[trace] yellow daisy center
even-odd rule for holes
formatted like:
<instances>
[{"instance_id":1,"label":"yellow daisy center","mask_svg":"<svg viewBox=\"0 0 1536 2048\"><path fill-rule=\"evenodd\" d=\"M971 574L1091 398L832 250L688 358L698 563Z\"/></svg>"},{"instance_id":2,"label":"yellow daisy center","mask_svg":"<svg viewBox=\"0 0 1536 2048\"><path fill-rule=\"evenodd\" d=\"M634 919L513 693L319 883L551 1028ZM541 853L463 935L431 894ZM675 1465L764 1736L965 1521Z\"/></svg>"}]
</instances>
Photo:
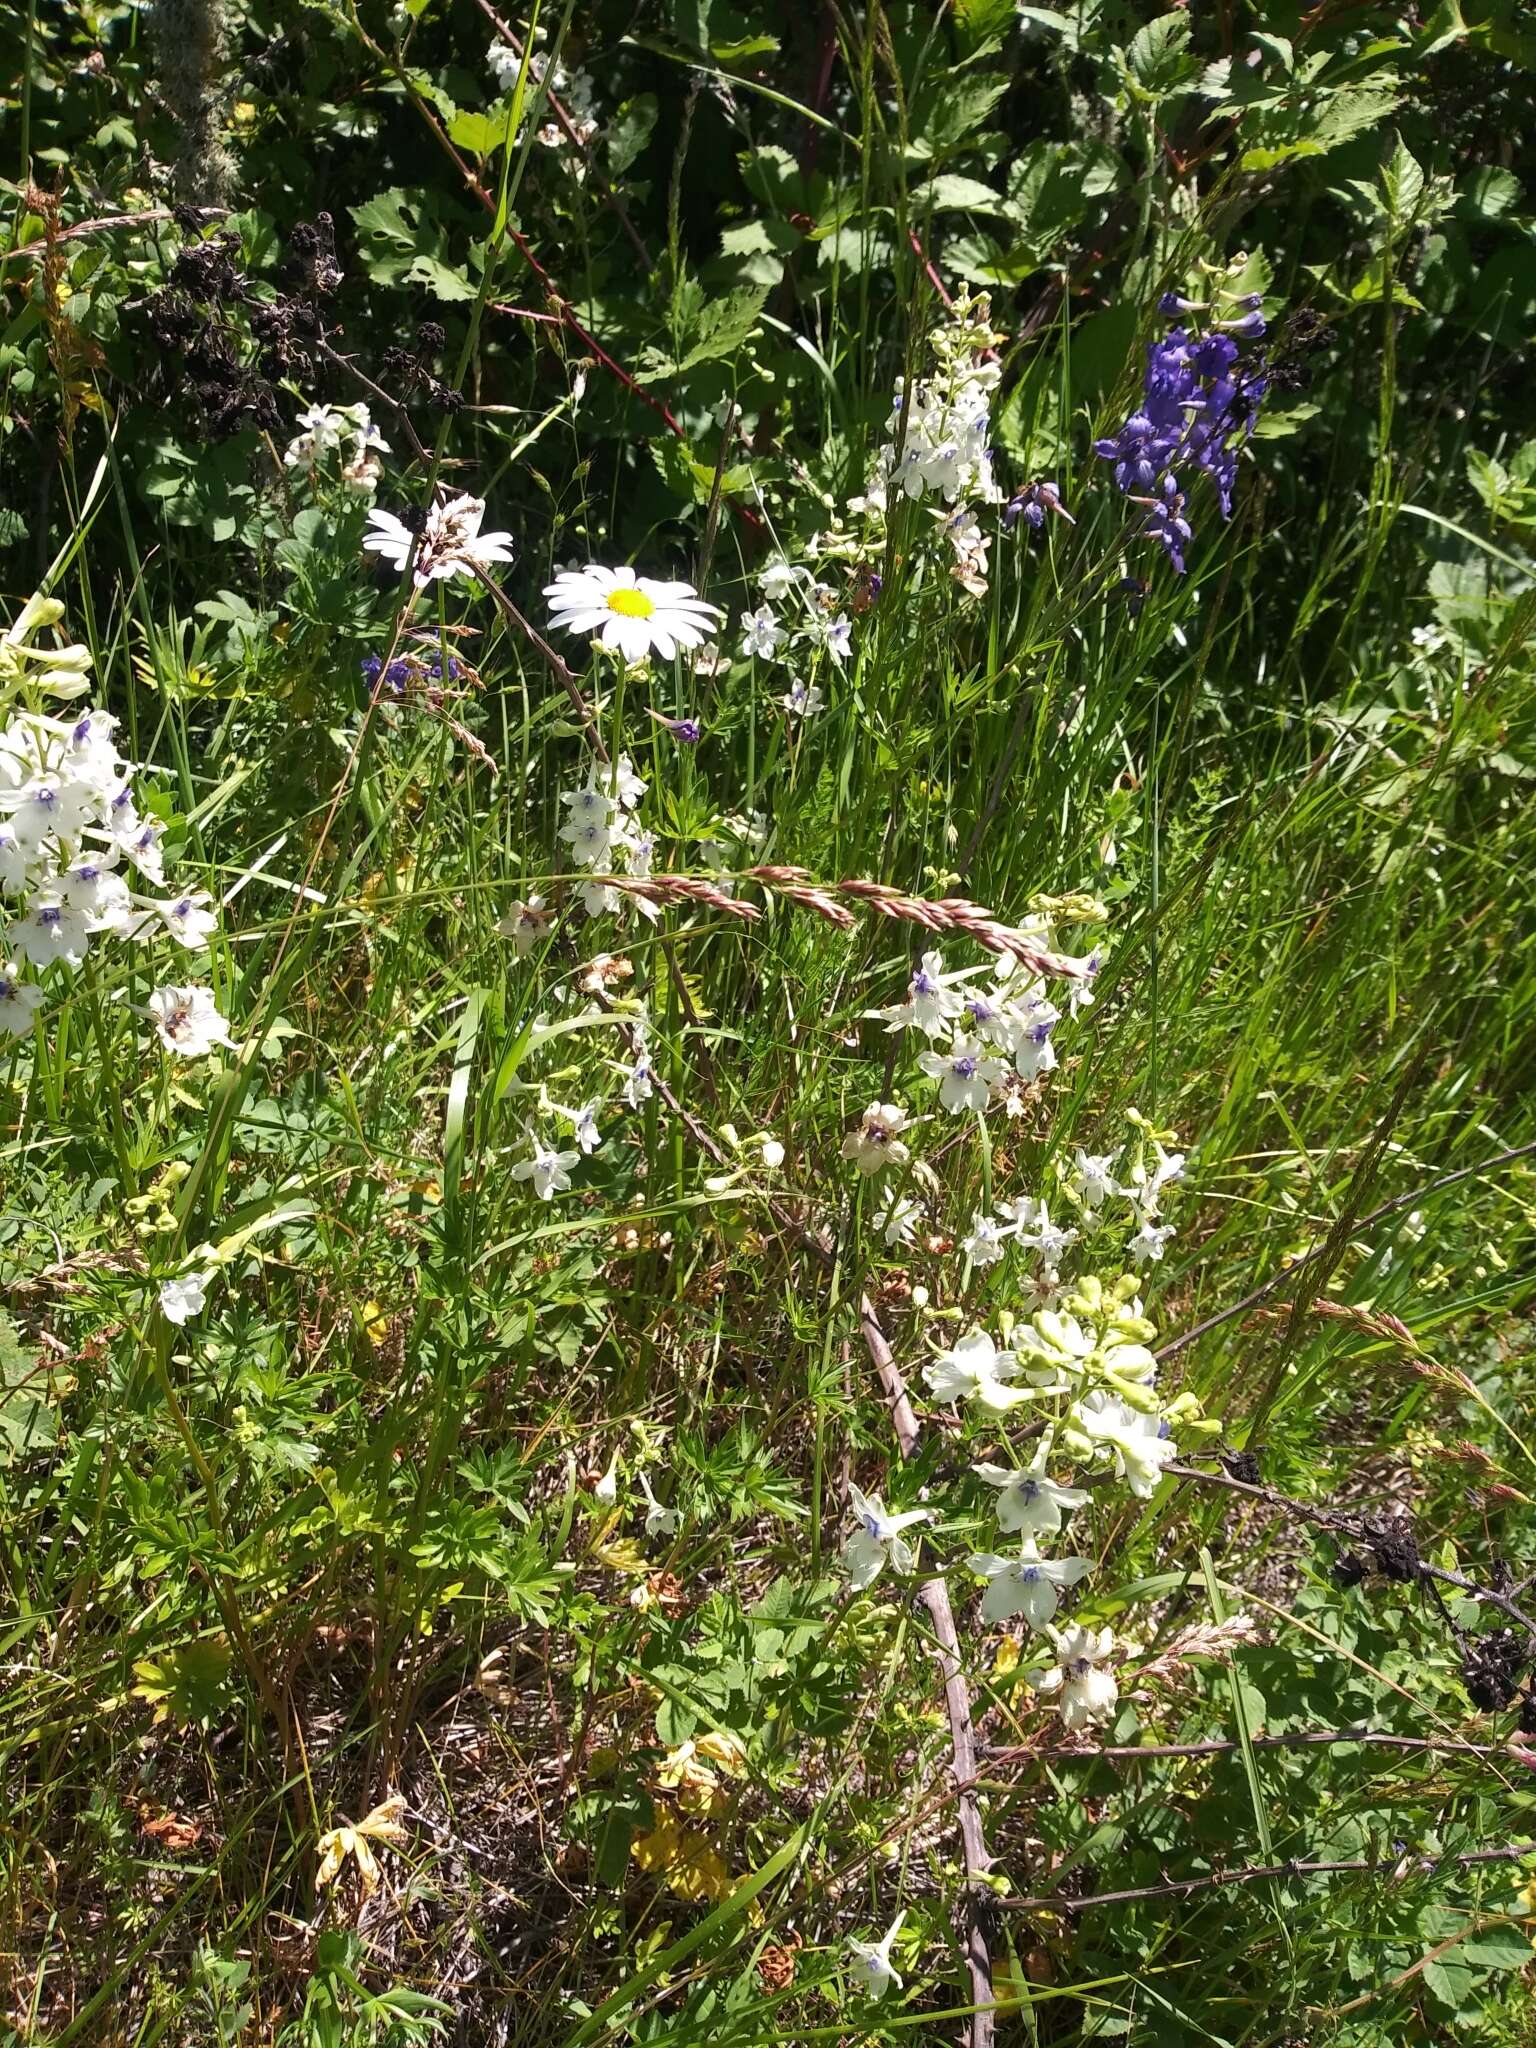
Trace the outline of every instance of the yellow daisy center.
<instances>
[{"instance_id":1,"label":"yellow daisy center","mask_svg":"<svg viewBox=\"0 0 1536 2048\"><path fill-rule=\"evenodd\" d=\"M638 589L630 586L620 586L610 592L606 598L607 609L624 617L643 619L651 617L656 609L653 599Z\"/></svg>"}]
</instances>

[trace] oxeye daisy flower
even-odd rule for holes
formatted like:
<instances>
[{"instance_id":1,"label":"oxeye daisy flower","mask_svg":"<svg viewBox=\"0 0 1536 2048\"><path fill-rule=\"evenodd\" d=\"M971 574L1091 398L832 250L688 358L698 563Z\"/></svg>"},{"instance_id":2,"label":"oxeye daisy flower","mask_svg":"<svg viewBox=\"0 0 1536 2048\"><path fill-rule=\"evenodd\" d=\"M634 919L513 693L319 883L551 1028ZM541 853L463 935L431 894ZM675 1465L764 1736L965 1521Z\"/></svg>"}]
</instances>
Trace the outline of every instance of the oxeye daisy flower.
<instances>
[{"instance_id":1,"label":"oxeye daisy flower","mask_svg":"<svg viewBox=\"0 0 1536 2048\"><path fill-rule=\"evenodd\" d=\"M719 608L700 599L692 586L683 582L663 582L640 576L628 566L612 569L593 564L586 569L562 571L543 593L550 601L551 626L596 638L631 664L656 653L669 660L680 650L699 647L724 615Z\"/></svg>"}]
</instances>

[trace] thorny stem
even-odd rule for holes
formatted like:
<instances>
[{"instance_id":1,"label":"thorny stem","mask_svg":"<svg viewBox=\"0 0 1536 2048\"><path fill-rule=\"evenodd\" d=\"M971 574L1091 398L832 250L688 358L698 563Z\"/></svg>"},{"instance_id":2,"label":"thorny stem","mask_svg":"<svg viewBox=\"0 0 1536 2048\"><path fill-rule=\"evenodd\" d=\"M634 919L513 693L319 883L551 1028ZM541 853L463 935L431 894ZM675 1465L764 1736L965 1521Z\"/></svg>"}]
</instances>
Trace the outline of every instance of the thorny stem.
<instances>
[{"instance_id":1,"label":"thorny stem","mask_svg":"<svg viewBox=\"0 0 1536 2048\"><path fill-rule=\"evenodd\" d=\"M1502 1744L1480 1744L1434 1737L1420 1737L1363 1729L1303 1730L1249 1738L1253 1749L1293 1749L1348 1744L1385 1747L1405 1751L1462 1754L1480 1757L1505 1755ZM1049 1751L1052 1760L1067 1762L1115 1761L1120 1762L1201 1757L1233 1753L1243 1746L1236 1740L1216 1738L1185 1743L1101 1746ZM1037 1761L1044 1752L1030 1745L982 1746L991 1762Z\"/></svg>"}]
</instances>

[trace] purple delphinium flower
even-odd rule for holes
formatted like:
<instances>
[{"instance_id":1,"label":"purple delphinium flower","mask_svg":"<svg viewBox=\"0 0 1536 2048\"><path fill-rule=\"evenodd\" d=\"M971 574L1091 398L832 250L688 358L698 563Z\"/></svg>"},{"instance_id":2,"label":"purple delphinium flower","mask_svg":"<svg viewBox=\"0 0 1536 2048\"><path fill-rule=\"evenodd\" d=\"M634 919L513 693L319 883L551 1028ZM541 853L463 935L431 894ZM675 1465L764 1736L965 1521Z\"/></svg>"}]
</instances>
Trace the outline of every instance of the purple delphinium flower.
<instances>
[{"instance_id":1,"label":"purple delphinium flower","mask_svg":"<svg viewBox=\"0 0 1536 2048\"><path fill-rule=\"evenodd\" d=\"M1254 294L1237 300L1241 316L1204 335L1176 323L1163 338L1149 344L1141 402L1116 436L1095 442L1095 454L1114 463L1117 487L1149 513L1143 532L1163 548L1176 574L1185 573L1187 548L1193 536L1186 509L1186 492L1181 472L1191 467L1204 471L1214 482L1223 518L1231 518L1240 446L1251 431L1268 382L1261 369L1250 375L1239 369L1239 336L1261 336L1265 326ZM1166 311L1174 294L1159 302Z\"/></svg>"}]
</instances>

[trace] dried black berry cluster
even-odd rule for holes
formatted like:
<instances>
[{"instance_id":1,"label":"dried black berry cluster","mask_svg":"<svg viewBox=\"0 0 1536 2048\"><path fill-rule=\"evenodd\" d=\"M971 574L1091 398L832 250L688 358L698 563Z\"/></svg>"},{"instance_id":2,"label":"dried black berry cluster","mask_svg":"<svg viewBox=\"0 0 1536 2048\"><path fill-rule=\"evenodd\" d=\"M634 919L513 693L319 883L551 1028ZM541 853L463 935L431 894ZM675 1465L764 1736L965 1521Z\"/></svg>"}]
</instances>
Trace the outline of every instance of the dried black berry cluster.
<instances>
[{"instance_id":1,"label":"dried black berry cluster","mask_svg":"<svg viewBox=\"0 0 1536 2048\"><path fill-rule=\"evenodd\" d=\"M289 236L286 272L295 289L272 296L257 295L242 268L240 239L228 231L187 243L176 255L165 285L133 308L140 316L155 347L145 395L193 412L209 439L223 440L246 428L277 433L284 420L273 385L285 379L317 382L317 355L329 336L321 304L341 283L331 219L322 213L315 223L299 223ZM202 217L193 208L177 213L187 231L195 231Z\"/></svg>"},{"instance_id":2,"label":"dried black berry cluster","mask_svg":"<svg viewBox=\"0 0 1536 2048\"><path fill-rule=\"evenodd\" d=\"M1319 313L1305 307L1292 315L1280 330L1261 368L1271 391L1297 392L1308 388L1318 367L1316 358L1332 341L1333 330Z\"/></svg>"},{"instance_id":3,"label":"dried black berry cluster","mask_svg":"<svg viewBox=\"0 0 1536 2048\"><path fill-rule=\"evenodd\" d=\"M1516 1696L1521 1678L1530 1660L1528 1646L1514 1629L1503 1627L1478 1638L1465 1650L1462 1666L1463 1678L1469 1697L1483 1711L1496 1712L1506 1708ZM1528 1694L1521 1716L1524 1728L1524 1712L1532 1703Z\"/></svg>"},{"instance_id":4,"label":"dried black berry cluster","mask_svg":"<svg viewBox=\"0 0 1536 2048\"><path fill-rule=\"evenodd\" d=\"M1364 1525L1362 1540L1365 1558L1352 1548L1341 1551L1330 1568L1334 1585L1344 1588L1360 1585L1372 1572L1390 1581L1406 1584L1416 1582L1421 1574L1421 1561L1416 1538L1407 1520Z\"/></svg>"},{"instance_id":5,"label":"dried black berry cluster","mask_svg":"<svg viewBox=\"0 0 1536 2048\"><path fill-rule=\"evenodd\" d=\"M441 413L457 412L464 403L463 395L440 379L432 367L440 358L446 343L445 329L436 321L427 321L418 326L415 350L394 346L384 351L381 360L381 376L391 394L403 402L418 394Z\"/></svg>"}]
</instances>

